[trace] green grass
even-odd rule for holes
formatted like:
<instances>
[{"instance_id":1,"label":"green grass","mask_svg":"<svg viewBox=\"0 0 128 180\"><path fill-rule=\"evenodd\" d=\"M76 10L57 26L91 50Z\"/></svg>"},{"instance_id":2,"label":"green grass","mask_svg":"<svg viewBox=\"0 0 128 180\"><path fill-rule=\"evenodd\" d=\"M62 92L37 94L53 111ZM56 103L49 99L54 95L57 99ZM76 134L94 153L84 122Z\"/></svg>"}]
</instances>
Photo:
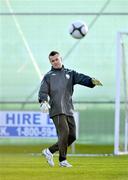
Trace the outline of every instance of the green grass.
<instances>
[{"instance_id":1,"label":"green grass","mask_svg":"<svg viewBox=\"0 0 128 180\"><path fill-rule=\"evenodd\" d=\"M40 154L36 154L41 152L41 146L1 146L0 149L0 179L3 180L58 180L111 180L127 180L128 178L128 156L113 156L91 157L68 157L68 161L74 166L71 168L60 168L58 164L58 156L54 156L55 163L55 167L49 167L44 157L43 158ZM81 149L85 148L85 146L81 146ZM93 151L95 151L96 147L94 148L93 146ZM80 144L79 147L80 149ZM106 147L102 148L103 149ZM31 153L33 152L34 154Z\"/></svg>"},{"instance_id":2,"label":"green grass","mask_svg":"<svg viewBox=\"0 0 128 180\"><path fill-rule=\"evenodd\" d=\"M38 144L36 145L0 145L0 154L8 153L15 154L19 153L20 154L33 153L37 154L35 153L40 153L42 149L43 149L50 146L52 144ZM79 153L84 154L111 154L113 153L113 149L114 149L113 145L103 145L105 146L101 145L89 145L79 144L75 144L75 153L77 154L81 154ZM70 146L68 149L68 153L72 153L72 150Z\"/></svg>"},{"instance_id":3,"label":"green grass","mask_svg":"<svg viewBox=\"0 0 128 180\"><path fill-rule=\"evenodd\" d=\"M65 180L79 180L77 179L83 180L87 179L92 180L110 180L108 179L117 180L123 180L128 179L128 156L112 157L68 157L68 160L73 164L73 168L60 168L58 165L58 158L59 157L55 156L55 164L56 164L54 168L49 167L44 158L40 156L36 156L16 154L5 154L1 156L0 157L0 175L1 180L54 180L58 179Z\"/></svg>"}]
</instances>

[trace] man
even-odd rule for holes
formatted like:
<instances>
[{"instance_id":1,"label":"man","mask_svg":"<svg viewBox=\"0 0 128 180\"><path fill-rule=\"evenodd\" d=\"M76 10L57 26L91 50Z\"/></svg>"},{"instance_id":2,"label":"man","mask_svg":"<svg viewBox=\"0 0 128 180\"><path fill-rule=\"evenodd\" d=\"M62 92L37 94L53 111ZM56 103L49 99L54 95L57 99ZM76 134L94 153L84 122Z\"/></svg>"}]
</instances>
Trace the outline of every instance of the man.
<instances>
[{"instance_id":1,"label":"man","mask_svg":"<svg viewBox=\"0 0 128 180\"><path fill-rule=\"evenodd\" d=\"M58 142L50 147L46 149L43 150L42 153L45 157L47 161L50 166L54 166L53 155L56 151L59 151L59 165L62 167L72 167L72 166L66 159L67 151L67 147L71 145L74 142L76 138L76 128L74 119L73 114L73 105L72 101L73 89L74 84L78 84L92 88L97 85L102 85L100 81L83 74L77 72L73 70L66 69L63 65L62 63L62 59L58 51L52 51L49 55L49 59L52 66L51 70L45 75L41 83L40 89L39 92L39 101L42 113L43 112L49 112L49 114L53 121L55 125L58 137ZM49 98L49 103L48 101Z\"/></svg>"}]
</instances>

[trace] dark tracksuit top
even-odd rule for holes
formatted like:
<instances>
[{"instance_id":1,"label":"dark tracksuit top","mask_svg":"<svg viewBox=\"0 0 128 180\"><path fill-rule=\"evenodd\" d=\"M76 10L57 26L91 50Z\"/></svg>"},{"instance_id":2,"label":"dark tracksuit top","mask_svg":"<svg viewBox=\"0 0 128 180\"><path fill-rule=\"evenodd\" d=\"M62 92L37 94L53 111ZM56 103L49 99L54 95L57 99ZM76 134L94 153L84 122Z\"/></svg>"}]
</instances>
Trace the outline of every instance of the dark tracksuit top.
<instances>
[{"instance_id":1,"label":"dark tracksuit top","mask_svg":"<svg viewBox=\"0 0 128 180\"><path fill-rule=\"evenodd\" d=\"M92 82L91 80L92 78L88 76L77 72L73 70L67 69L63 67L60 69L55 69L52 67L50 71L45 75L41 83L40 89L39 92L39 103L46 101L48 101L48 95L50 99L49 102L49 103L51 107L49 110L49 113L50 117L56 116L57 115L64 114L68 116L73 116L73 109L72 97L74 89L74 85L77 84L78 84L92 88L95 86Z\"/></svg>"}]
</instances>

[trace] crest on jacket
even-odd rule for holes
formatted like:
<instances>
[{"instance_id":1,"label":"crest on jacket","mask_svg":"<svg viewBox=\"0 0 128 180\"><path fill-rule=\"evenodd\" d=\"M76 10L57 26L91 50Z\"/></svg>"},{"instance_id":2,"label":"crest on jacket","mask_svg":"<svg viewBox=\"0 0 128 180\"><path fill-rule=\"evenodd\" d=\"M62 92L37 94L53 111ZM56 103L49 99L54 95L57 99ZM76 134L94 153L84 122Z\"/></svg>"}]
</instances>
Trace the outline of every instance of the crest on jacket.
<instances>
[{"instance_id":1,"label":"crest on jacket","mask_svg":"<svg viewBox=\"0 0 128 180\"><path fill-rule=\"evenodd\" d=\"M70 77L70 75L68 74L66 74L66 79L69 79Z\"/></svg>"}]
</instances>

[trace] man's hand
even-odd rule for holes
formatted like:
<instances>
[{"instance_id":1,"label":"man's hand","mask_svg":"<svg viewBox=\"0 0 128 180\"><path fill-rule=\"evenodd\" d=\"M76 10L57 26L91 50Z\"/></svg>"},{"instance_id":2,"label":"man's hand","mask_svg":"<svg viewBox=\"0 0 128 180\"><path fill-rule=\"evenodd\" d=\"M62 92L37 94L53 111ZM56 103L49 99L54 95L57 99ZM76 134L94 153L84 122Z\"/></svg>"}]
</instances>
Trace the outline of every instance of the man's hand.
<instances>
[{"instance_id":1,"label":"man's hand","mask_svg":"<svg viewBox=\"0 0 128 180\"><path fill-rule=\"evenodd\" d=\"M99 86L103 86L101 82L98 80L94 78L92 78L92 83L95 85Z\"/></svg>"},{"instance_id":2,"label":"man's hand","mask_svg":"<svg viewBox=\"0 0 128 180\"><path fill-rule=\"evenodd\" d=\"M50 108L50 106L48 102L45 101L41 103L40 106L40 110L44 113L48 113Z\"/></svg>"}]
</instances>

